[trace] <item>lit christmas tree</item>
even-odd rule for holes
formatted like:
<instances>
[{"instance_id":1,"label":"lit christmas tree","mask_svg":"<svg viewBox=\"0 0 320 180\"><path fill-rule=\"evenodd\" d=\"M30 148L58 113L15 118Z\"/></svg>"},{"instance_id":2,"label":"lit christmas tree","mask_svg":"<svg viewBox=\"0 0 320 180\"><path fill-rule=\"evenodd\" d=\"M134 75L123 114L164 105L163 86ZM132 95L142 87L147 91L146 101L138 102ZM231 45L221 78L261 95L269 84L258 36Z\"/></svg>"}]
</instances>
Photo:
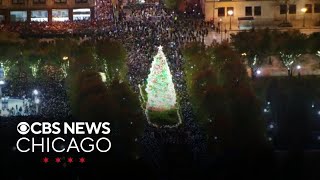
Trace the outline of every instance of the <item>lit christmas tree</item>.
<instances>
[{"instance_id":1,"label":"lit christmas tree","mask_svg":"<svg viewBox=\"0 0 320 180\"><path fill-rule=\"evenodd\" d=\"M154 58L147 81L146 91L147 93L147 102L146 107L148 110L157 111L164 111L174 109L176 105L176 95L173 82L172 81L172 76L165 56L162 49L162 46L160 46L157 54Z\"/></svg>"}]
</instances>

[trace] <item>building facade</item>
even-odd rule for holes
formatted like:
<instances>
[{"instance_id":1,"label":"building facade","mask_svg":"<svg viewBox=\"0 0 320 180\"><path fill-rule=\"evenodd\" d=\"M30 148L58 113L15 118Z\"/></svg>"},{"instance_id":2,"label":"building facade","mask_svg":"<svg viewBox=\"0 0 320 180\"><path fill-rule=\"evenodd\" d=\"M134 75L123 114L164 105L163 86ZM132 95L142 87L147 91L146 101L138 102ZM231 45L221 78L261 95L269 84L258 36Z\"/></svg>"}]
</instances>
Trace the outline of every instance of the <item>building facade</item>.
<instances>
[{"instance_id":1,"label":"building facade","mask_svg":"<svg viewBox=\"0 0 320 180\"><path fill-rule=\"evenodd\" d=\"M202 8L205 15L206 21L210 21L214 20L215 22L230 23L231 20L232 27L241 29L245 29L246 26L268 26L280 24L286 20L294 26L314 26L319 24L320 18L320 0L288 0L288 4L282 4L286 1L274 0L234 0L230 1L202 0ZM307 8L305 12L302 11L303 8ZM228 14L228 11L232 11L233 12Z\"/></svg>"},{"instance_id":2,"label":"building facade","mask_svg":"<svg viewBox=\"0 0 320 180\"><path fill-rule=\"evenodd\" d=\"M44 22L65 21L69 21L94 18L94 12L95 0L0 0L0 22L4 23L15 22L28 22L37 21Z\"/></svg>"}]
</instances>

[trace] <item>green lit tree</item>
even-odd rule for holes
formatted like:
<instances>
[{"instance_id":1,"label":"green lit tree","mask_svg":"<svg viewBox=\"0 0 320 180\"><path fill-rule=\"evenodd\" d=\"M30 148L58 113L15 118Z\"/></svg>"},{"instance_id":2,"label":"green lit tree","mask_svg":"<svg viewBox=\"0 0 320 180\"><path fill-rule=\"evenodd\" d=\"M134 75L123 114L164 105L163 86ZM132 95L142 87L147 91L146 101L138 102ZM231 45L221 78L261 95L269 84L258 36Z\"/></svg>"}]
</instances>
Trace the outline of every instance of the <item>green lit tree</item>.
<instances>
[{"instance_id":1,"label":"green lit tree","mask_svg":"<svg viewBox=\"0 0 320 180\"><path fill-rule=\"evenodd\" d=\"M308 53L313 54L314 54L319 57L316 59L318 60L319 66L320 68L320 33L318 32L314 33L313 33L309 35L307 41L307 45Z\"/></svg>"},{"instance_id":2,"label":"green lit tree","mask_svg":"<svg viewBox=\"0 0 320 180\"><path fill-rule=\"evenodd\" d=\"M19 54L19 46L22 42L22 39L20 39L18 34L9 32L0 32L0 60L1 66L4 70L5 77L6 76L7 76L11 68L15 65L16 65Z\"/></svg>"},{"instance_id":3,"label":"green lit tree","mask_svg":"<svg viewBox=\"0 0 320 180\"><path fill-rule=\"evenodd\" d=\"M102 72L106 74L107 82L110 83L115 79L121 80L122 81L126 81L127 70L128 71L126 62L127 58L127 53L123 45L117 41L112 40L108 39L104 39L96 42L95 47L95 55L96 63L100 72Z\"/></svg>"},{"instance_id":4,"label":"green lit tree","mask_svg":"<svg viewBox=\"0 0 320 180\"><path fill-rule=\"evenodd\" d=\"M279 54L281 60L284 65L288 70L288 75L291 76L292 74L293 67L298 61L300 56L306 52L306 35L301 33L301 32L295 30L293 31L281 32L277 32L273 35L277 38L277 43L276 48Z\"/></svg>"},{"instance_id":5,"label":"green lit tree","mask_svg":"<svg viewBox=\"0 0 320 180\"><path fill-rule=\"evenodd\" d=\"M81 51L79 50L79 46L82 46L82 44L79 45L77 41L73 39L57 39L53 45L52 43L48 44L49 48L50 62L53 62L50 64L52 64L59 67L61 70L63 77L65 78L68 76L71 63L74 63L76 59L75 58L75 52ZM53 46L53 48L50 48L50 46Z\"/></svg>"},{"instance_id":6,"label":"green lit tree","mask_svg":"<svg viewBox=\"0 0 320 180\"><path fill-rule=\"evenodd\" d=\"M151 68L150 73L147 80L147 85L146 89L147 95L147 102L146 106L148 110L159 111L164 111L174 109L176 105L176 94L172 80L172 76L165 56L162 49L162 46L160 46L157 54L154 58Z\"/></svg>"},{"instance_id":7,"label":"green lit tree","mask_svg":"<svg viewBox=\"0 0 320 180\"><path fill-rule=\"evenodd\" d=\"M185 1L182 0L165 0L164 3L165 7L169 9L178 9L178 6L183 2Z\"/></svg>"},{"instance_id":8,"label":"green lit tree","mask_svg":"<svg viewBox=\"0 0 320 180\"><path fill-rule=\"evenodd\" d=\"M232 44L235 48L243 57L246 60L247 64L251 71L252 78L254 78L256 72L260 67L263 63L265 58L271 53L271 33L269 29L266 29L262 30L255 30L240 32L236 34L232 34L231 36L231 40Z\"/></svg>"}]
</instances>

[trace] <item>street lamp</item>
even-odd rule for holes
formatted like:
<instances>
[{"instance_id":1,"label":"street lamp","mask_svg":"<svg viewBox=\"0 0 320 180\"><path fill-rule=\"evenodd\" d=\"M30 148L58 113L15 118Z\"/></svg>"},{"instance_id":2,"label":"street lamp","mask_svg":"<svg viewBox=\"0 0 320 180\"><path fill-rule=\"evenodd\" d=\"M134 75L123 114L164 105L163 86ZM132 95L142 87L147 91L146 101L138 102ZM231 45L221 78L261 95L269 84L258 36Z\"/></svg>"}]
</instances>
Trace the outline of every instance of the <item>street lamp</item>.
<instances>
[{"instance_id":1,"label":"street lamp","mask_svg":"<svg viewBox=\"0 0 320 180\"><path fill-rule=\"evenodd\" d=\"M4 80L0 80L0 97L2 97L2 88L5 83L5 81Z\"/></svg>"},{"instance_id":2,"label":"street lamp","mask_svg":"<svg viewBox=\"0 0 320 180\"><path fill-rule=\"evenodd\" d=\"M301 68L301 66L299 65L297 65L297 69L300 70Z\"/></svg>"},{"instance_id":3,"label":"street lamp","mask_svg":"<svg viewBox=\"0 0 320 180\"><path fill-rule=\"evenodd\" d=\"M296 67L298 71L298 76L300 77L301 74L300 73L301 66L300 65L296 65L298 66Z\"/></svg>"},{"instance_id":4,"label":"street lamp","mask_svg":"<svg viewBox=\"0 0 320 180\"><path fill-rule=\"evenodd\" d=\"M70 58L68 56L64 56L62 59L66 61L67 60Z\"/></svg>"},{"instance_id":5,"label":"street lamp","mask_svg":"<svg viewBox=\"0 0 320 180\"><path fill-rule=\"evenodd\" d=\"M223 29L221 29L222 27L221 23L222 25L222 19L220 17L219 22L219 32L221 36L221 43L222 41L222 34L221 30Z\"/></svg>"},{"instance_id":6,"label":"street lamp","mask_svg":"<svg viewBox=\"0 0 320 180\"><path fill-rule=\"evenodd\" d=\"M231 30L231 17L234 13L233 10L228 10L228 12L227 12L230 17L230 25L229 29Z\"/></svg>"},{"instance_id":7,"label":"street lamp","mask_svg":"<svg viewBox=\"0 0 320 180\"><path fill-rule=\"evenodd\" d=\"M304 8L301 9L301 11L303 14L303 27L305 27L305 15L307 10L308 9L304 7Z\"/></svg>"},{"instance_id":8,"label":"street lamp","mask_svg":"<svg viewBox=\"0 0 320 180\"><path fill-rule=\"evenodd\" d=\"M38 108L40 101L40 99L38 97L39 91L35 89L34 91L33 89L34 101L34 102L36 106L36 114L38 114L38 110L39 106Z\"/></svg>"},{"instance_id":9,"label":"street lamp","mask_svg":"<svg viewBox=\"0 0 320 180\"><path fill-rule=\"evenodd\" d=\"M271 123L269 126L270 129L273 129L274 127L273 123L272 125Z\"/></svg>"},{"instance_id":10,"label":"street lamp","mask_svg":"<svg viewBox=\"0 0 320 180\"><path fill-rule=\"evenodd\" d=\"M214 0L213 3L213 23L214 25L215 12L215 1L217 0Z\"/></svg>"},{"instance_id":11,"label":"street lamp","mask_svg":"<svg viewBox=\"0 0 320 180\"><path fill-rule=\"evenodd\" d=\"M261 70L257 70L256 74L257 72L257 75L261 75Z\"/></svg>"},{"instance_id":12,"label":"street lamp","mask_svg":"<svg viewBox=\"0 0 320 180\"><path fill-rule=\"evenodd\" d=\"M35 98L36 112L37 115L39 112L39 107L40 99L39 98Z\"/></svg>"},{"instance_id":13,"label":"street lamp","mask_svg":"<svg viewBox=\"0 0 320 180\"><path fill-rule=\"evenodd\" d=\"M36 98L35 101L36 104L39 104L40 103L40 99L38 98Z\"/></svg>"},{"instance_id":14,"label":"street lamp","mask_svg":"<svg viewBox=\"0 0 320 180\"><path fill-rule=\"evenodd\" d=\"M33 93L33 94L37 96L39 94L38 90L34 90Z\"/></svg>"}]
</instances>

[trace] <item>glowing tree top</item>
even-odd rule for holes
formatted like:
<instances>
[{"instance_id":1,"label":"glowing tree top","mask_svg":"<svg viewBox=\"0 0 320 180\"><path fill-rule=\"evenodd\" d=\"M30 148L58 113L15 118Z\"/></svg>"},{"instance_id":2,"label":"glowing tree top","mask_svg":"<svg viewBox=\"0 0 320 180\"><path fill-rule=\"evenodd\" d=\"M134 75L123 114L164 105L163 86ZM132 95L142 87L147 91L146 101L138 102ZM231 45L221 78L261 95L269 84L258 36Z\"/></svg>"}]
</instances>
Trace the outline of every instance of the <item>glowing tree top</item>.
<instances>
[{"instance_id":1,"label":"glowing tree top","mask_svg":"<svg viewBox=\"0 0 320 180\"><path fill-rule=\"evenodd\" d=\"M165 56L162 49L162 46L160 46L157 55L155 56L151 66L150 73L148 76L147 81L147 85L146 89L147 95L147 103L146 107L148 110L159 111L164 111L169 110L175 108L176 102L176 95L173 82L172 81L172 76Z\"/></svg>"}]
</instances>

